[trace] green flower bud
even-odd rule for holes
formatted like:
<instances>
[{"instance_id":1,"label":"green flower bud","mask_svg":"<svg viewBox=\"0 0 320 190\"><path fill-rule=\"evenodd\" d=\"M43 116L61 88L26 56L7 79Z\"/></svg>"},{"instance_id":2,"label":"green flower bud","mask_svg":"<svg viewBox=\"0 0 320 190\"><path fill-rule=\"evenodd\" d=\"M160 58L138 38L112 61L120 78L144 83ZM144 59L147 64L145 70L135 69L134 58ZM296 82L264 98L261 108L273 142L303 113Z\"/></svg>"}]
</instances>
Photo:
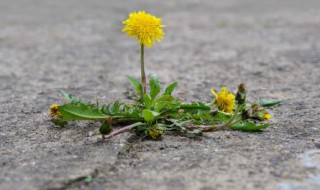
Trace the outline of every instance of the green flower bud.
<instances>
[{"instance_id":1,"label":"green flower bud","mask_svg":"<svg viewBox=\"0 0 320 190\"><path fill-rule=\"evenodd\" d=\"M236 100L238 104L242 104L245 103L246 99L246 94L245 85L246 84L242 83L238 86L238 91L236 95Z\"/></svg>"},{"instance_id":2,"label":"green flower bud","mask_svg":"<svg viewBox=\"0 0 320 190\"><path fill-rule=\"evenodd\" d=\"M111 118L107 120L102 122L102 123L99 130L102 135L106 135L110 133L111 133L112 129L112 120Z\"/></svg>"},{"instance_id":3,"label":"green flower bud","mask_svg":"<svg viewBox=\"0 0 320 190\"><path fill-rule=\"evenodd\" d=\"M270 120L271 116L265 109L260 109L262 110L259 110L254 113L252 118L257 119L261 121L265 121Z\"/></svg>"},{"instance_id":4,"label":"green flower bud","mask_svg":"<svg viewBox=\"0 0 320 190\"><path fill-rule=\"evenodd\" d=\"M258 111L259 107L259 105L255 103L254 103L251 108L252 108L252 113L254 113Z\"/></svg>"}]
</instances>

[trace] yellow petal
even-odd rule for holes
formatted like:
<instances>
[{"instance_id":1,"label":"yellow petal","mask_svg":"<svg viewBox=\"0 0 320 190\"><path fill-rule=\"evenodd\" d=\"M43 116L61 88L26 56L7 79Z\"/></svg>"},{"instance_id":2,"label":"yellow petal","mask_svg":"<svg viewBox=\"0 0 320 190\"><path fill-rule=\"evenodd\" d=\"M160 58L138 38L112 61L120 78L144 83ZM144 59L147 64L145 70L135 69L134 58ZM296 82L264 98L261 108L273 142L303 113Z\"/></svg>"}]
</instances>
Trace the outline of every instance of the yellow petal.
<instances>
[{"instance_id":1,"label":"yellow petal","mask_svg":"<svg viewBox=\"0 0 320 190\"><path fill-rule=\"evenodd\" d=\"M217 97L218 96L214 89L211 89L211 93Z\"/></svg>"}]
</instances>

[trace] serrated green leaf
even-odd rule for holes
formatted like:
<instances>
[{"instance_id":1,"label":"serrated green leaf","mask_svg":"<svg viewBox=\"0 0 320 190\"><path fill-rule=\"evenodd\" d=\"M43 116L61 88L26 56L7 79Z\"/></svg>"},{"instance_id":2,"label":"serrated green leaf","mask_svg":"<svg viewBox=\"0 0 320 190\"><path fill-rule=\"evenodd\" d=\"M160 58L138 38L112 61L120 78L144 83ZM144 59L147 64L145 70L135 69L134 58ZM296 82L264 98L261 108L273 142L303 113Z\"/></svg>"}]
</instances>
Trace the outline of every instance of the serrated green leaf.
<instances>
[{"instance_id":1,"label":"serrated green leaf","mask_svg":"<svg viewBox=\"0 0 320 190\"><path fill-rule=\"evenodd\" d=\"M121 110L122 112L121 107L125 105L124 103L120 103L118 100L114 102L113 105L110 104L102 106L102 109L101 110L103 114L108 115L114 115L121 112Z\"/></svg>"},{"instance_id":2,"label":"serrated green leaf","mask_svg":"<svg viewBox=\"0 0 320 190\"><path fill-rule=\"evenodd\" d=\"M141 118L140 114L141 112L139 108L137 106L133 105L128 105L124 103L116 102L112 105L111 104L105 105L103 105L101 109L101 113L105 115L112 116L121 116L129 119L136 120L141 120L144 118Z\"/></svg>"},{"instance_id":3,"label":"serrated green leaf","mask_svg":"<svg viewBox=\"0 0 320 190\"><path fill-rule=\"evenodd\" d=\"M141 83L137 80L129 76L127 76L127 78L129 82L134 88L139 95L142 95L142 88L143 88Z\"/></svg>"},{"instance_id":4,"label":"serrated green leaf","mask_svg":"<svg viewBox=\"0 0 320 190\"><path fill-rule=\"evenodd\" d=\"M163 94L167 95L171 95L173 91L176 87L178 83L176 82L175 82L171 84L165 89L165 93Z\"/></svg>"},{"instance_id":5,"label":"serrated green leaf","mask_svg":"<svg viewBox=\"0 0 320 190\"><path fill-rule=\"evenodd\" d=\"M159 80L158 80L156 75L152 75L150 79L150 94L152 101L160 92L160 90L161 88Z\"/></svg>"},{"instance_id":6,"label":"serrated green leaf","mask_svg":"<svg viewBox=\"0 0 320 190\"><path fill-rule=\"evenodd\" d=\"M72 103L85 103L79 98L78 98L71 94L67 93L63 91L61 91L63 95L64 95L66 99L70 101Z\"/></svg>"},{"instance_id":7,"label":"serrated green leaf","mask_svg":"<svg viewBox=\"0 0 320 190\"><path fill-rule=\"evenodd\" d=\"M258 104L263 107L271 107L279 105L283 102L282 100L278 100L266 99L260 99L259 101L258 99Z\"/></svg>"},{"instance_id":8,"label":"serrated green leaf","mask_svg":"<svg viewBox=\"0 0 320 190\"><path fill-rule=\"evenodd\" d=\"M118 100L116 101L115 101L111 109L113 113L119 112L121 104Z\"/></svg>"},{"instance_id":9,"label":"serrated green leaf","mask_svg":"<svg viewBox=\"0 0 320 190\"><path fill-rule=\"evenodd\" d=\"M160 113L156 112L146 109L144 109L142 113L144 120L148 122L153 121L156 117L160 115Z\"/></svg>"},{"instance_id":10,"label":"serrated green leaf","mask_svg":"<svg viewBox=\"0 0 320 190\"><path fill-rule=\"evenodd\" d=\"M125 104L121 103L118 100L114 102L113 105L109 104L108 105L104 105L101 110L103 114L108 115L114 115L121 112L120 108Z\"/></svg>"},{"instance_id":11,"label":"serrated green leaf","mask_svg":"<svg viewBox=\"0 0 320 190\"><path fill-rule=\"evenodd\" d=\"M267 129L265 128L269 127L269 124L256 124L250 121L243 121L245 122L240 122L232 125L228 127L230 127L230 128L235 130L250 131L259 131L263 129Z\"/></svg>"},{"instance_id":12,"label":"serrated green leaf","mask_svg":"<svg viewBox=\"0 0 320 190\"><path fill-rule=\"evenodd\" d=\"M99 109L93 107L95 106L91 105L87 105L80 103L76 104L65 104L61 106L58 108L62 116L62 120L66 121L75 120L96 120L105 119L109 117L109 116L103 114Z\"/></svg>"}]
</instances>

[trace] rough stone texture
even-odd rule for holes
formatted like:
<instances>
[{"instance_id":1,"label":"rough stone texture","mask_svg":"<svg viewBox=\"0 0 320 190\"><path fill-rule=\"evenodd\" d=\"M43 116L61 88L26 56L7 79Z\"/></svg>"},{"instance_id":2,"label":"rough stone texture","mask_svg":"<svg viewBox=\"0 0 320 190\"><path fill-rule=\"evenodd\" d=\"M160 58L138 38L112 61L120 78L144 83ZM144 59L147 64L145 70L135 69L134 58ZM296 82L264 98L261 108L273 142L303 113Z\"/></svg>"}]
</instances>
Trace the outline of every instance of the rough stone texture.
<instances>
[{"instance_id":1,"label":"rough stone texture","mask_svg":"<svg viewBox=\"0 0 320 190\"><path fill-rule=\"evenodd\" d=\"M320 0L270 0L266 1L246 0L225 0L221 1L205 0L146 1L128 0L108 1L50 0L0 0L0 190L20 189L138 189L192 189L207 190L216 189L317 190L320 185L320 106ZM186 101L211 101L210 88L226 85L234 90L240 82L246 82L249 99L268 98L280 98L286 100L282 106L272 109L271 127L260 133L250 133L227 130L207 134L198 140L180 136L164 135L161 141L138 139L132 134L125 134L105 142L99 141L98 126L87 122L73 123L62 129L56 127L49 121L48 110L51 103L64 103L60 90L72 93L88 101L98 99L104 103L118 99L126 100L124 93L129 88L125 75L139 76L139 47L136 41L125 36L121 31L123 21L131 10L146 10L162 18L167 27L165 39L154 47L146 50L146 68L148 74L156 73L164 85L179 80L179 88L175 94ZM88 174L94 177L94 182L88 185L83 180Z\"/></svg>"}]
</instances>

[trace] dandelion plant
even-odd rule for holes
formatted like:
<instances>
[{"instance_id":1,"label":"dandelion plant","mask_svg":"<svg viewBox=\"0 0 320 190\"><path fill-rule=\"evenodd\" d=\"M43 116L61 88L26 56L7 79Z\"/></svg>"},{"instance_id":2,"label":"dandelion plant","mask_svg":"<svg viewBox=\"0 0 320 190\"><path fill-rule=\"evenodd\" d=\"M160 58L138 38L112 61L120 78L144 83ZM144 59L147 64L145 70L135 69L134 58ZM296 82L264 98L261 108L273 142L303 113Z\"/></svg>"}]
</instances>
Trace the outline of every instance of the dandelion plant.
<instances>
[{"instance_id":1,"label":"dandelion plant","mask_svg":"<svg viewBox=\"0 0 320 190\"><path fill-rule=\"evenodd\" d=\"M265 109L272 106L279 105L282 101L262 99L256 102L251 103L246 101L246 91L245 84L241 83L236 94L223 85L218 93L212 88L211 92L214 96L212 102L185 102L173 96L173 92L179 83L174 82L165 88L161 88L160 82L156 75L151 75L149 82L149 92L147 88L146 76L144 66L144 46L152 47L156 41L161 41L164 35L162 19L142 11L130 13L129 18L121 23L125 25L122 32L126 32L128 36L136 38L139 41L141 50L141 82L131 77L127 77L128 81L132 85L136 92L137 97L135 102L131 104L124 103L118 100L113 103L101 105L97 101L97 104L90 104L70 94L63 92L64 96L70 102L62 105L54 104L50 105L50 115L54 124L62 127L67 125L71 121L75 121L86 120L100 123L99 131L104 139L109 139L113 137L129 131L134 131L137 135L141 135L154 139L158 139L164 134L169 131L192 136L228 128L236 130L251 131L257 131L262 130L268 127L271 114ZM113 129L117 126L117 130Z\"/></svg>"}]
</instances>

